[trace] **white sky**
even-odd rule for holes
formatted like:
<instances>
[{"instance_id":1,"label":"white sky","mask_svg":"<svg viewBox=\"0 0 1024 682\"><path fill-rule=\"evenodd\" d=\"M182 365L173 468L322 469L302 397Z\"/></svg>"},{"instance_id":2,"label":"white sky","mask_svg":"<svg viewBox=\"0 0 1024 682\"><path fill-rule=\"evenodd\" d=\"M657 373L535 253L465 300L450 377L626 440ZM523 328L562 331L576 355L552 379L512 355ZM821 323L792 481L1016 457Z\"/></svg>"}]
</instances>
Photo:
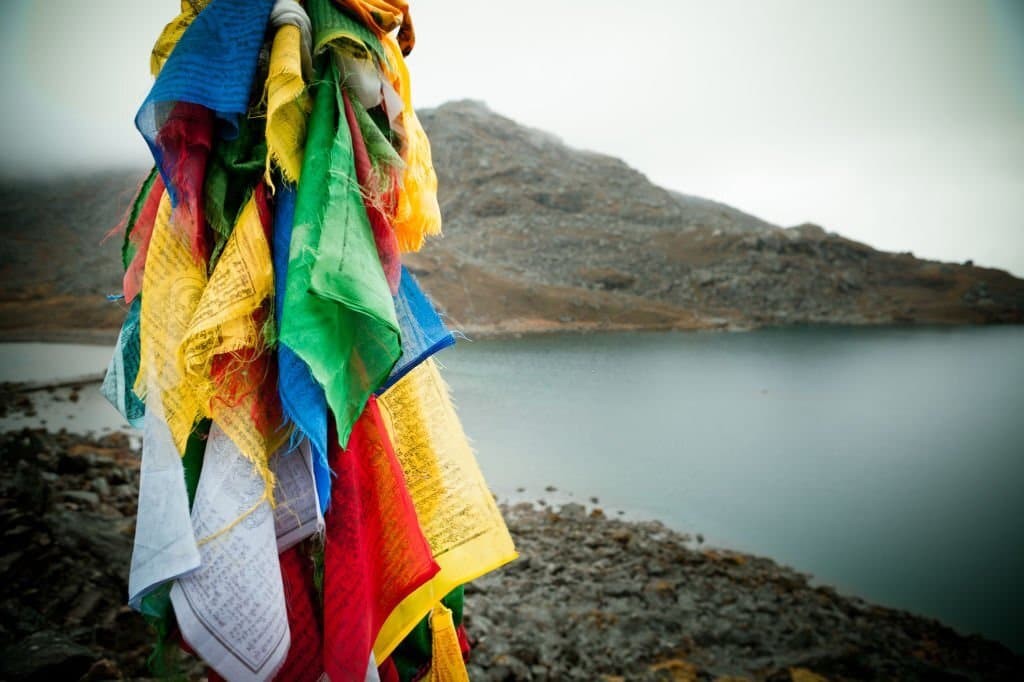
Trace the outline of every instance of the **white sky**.
<instances>
[{"instance_id":1,"label":"white sky","mask_svg":"<svg viewBox=\"0 0 1024 682\"><path fill-rule=\"evenodd\" d=\"M593 0L521 0L515 3L474 0L411 0L419 42L409 61L417 106L433 106L452 99L473 98L522 123L555 133L570 145L618 156L666 187L722 201L784 226L809 221L885 250L912 250L916 255L1002 267L1024 277L1024 0L648 0L639 4ZM146 164L147 149L130 123L149 86L148 52L158 32L177 12L178 0L4 0L0 15L0 85L4 94L0 174L47 174L64 170Z\"/></svg>"}]
</instances>

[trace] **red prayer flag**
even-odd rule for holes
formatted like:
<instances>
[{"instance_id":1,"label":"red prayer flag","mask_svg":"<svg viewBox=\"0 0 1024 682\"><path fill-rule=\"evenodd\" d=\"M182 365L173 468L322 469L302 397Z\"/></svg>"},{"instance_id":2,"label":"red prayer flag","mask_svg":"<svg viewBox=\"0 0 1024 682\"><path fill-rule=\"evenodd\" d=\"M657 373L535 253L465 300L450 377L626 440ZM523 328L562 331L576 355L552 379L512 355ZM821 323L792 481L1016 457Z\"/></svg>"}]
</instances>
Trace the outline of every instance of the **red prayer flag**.
<instances>
[{"instance_id":1,"label":"red prayer flag","mask_svg":"<svg viewBox=\"0 0 1024 682\"><path fill-rule=\"evenodd\" d=\"M287 606L291 643L287 658L275 679L299 682L316 682L323 672L322 631L316 614L318 608L316 591L312 579L312 564L301 552L298 545L280 554L280 562Z\"/></svg>"},{"instance_id":2,"label":"red prayer flag","mask_svg":"<svg viewBox=\"0 0 1024 682\"><path fill-rule=\"evenodd\" d=\"M398 673L397 668L392 658L390 656L378 666L378 675L380 679L380 682L401 682L401 679Z\"/></svg>"},{"instance_id":3,"label":"red prayer flag","mask_svg":"<svg viewBox=\"0 0 1024 682\"><path fill-rule=\"evenodd\" d=\"M332 424L330 466L335 475L326 520L324 595L324 670L332 680L363 680L375 638L390 612L406 597L436 574L439 569L420 528L401 468L390 442L375 400L372 396L354 427L346 449L340 449Z\"/></svg>"},{"instance_id":4,"label":"red prayer flag","mask_svg":"<svg viewBox=\"0 0 1024 682\"><path fill-rule=\"evenodd\" d=\"M165 190L162 178L158 173L140 210L128 239L138 247L133 257L125 272L123 279L123 291L126 303L131 303L141 290L146 259L151 238L154 228L160 202Z\"/></svg>"},{"instance_id":5,"label":"red prayer flag","mask_svg":"<svg viewBox=\"0 0 1024 682\"><path fill-rule=\"evenodd\" d=\"M397 238L385 210L393 214L397 205L396 178L393 173L389 179L388 191L379 196L375 194L372 180L374 171L352 106L348 96L343 89L342 94L344 102L346 119L350 130L357 181L362 191L364 204L372 231L379 258L392 295L397 295L401 276L401 262Z\"/></svg>"},{"instance_id":6,"label":"red prayer flag","mask_svg":"<svg viewBox=\"0 0 1024 682\"><path fill-rule=\"evenodd\" d=\"M176 103L156 138L162 157L162 167L169 175L171 195L176 201L174 211L174 224L191 246L192 252L197 261L204 261L209 257L203 206L203 194L207 161L213 144L214 115L212 111L201 105L182 101Z\"/></svg>"}]
</instances>

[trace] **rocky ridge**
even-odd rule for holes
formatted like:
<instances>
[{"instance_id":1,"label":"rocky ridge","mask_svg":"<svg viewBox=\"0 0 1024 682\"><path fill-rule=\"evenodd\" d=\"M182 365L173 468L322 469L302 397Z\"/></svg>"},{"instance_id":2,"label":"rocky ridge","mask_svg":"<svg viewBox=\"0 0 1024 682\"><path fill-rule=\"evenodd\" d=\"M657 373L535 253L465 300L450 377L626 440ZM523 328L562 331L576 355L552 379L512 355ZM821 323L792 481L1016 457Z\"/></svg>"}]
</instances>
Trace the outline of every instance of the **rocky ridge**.
<instances>
[{"instance_id":1,"label":"rocky ridge","mask_svg":"<svg viewBox=\"0 0 1024 682\"><path fill-rule=\"evenodd\" d=\"M420 112L432 144L446 235L404 259L454 324L476 335L564 330L748 328L779 324L1014 323L1024 322L1024 281L998 269L917 259L912 255L881 252L810 223L784 229L717 202L664 190L618 159L567 147L551 135L519 125L475 102L463 101ZM102 239L123 215L141 178L141 171L109 171L45 182L21 181L0 185L0 228L6 246L0 254L0 333L4 338L113 337L126 310L104 296L120 289L119 238Z\"/></svg>"},{"instance_id":2,"label":"rocky ridge","mask_svg":"<svg viewBox=\"0 0 1024 682\"><path fill-rule=\"evenodd\" d=\"M1024 281L999 270L917 259L911 254L884 253L809 223L784 229L717 202L667 191L615 158L569 148L550 135L518 125L473 101L453 102L421 115L434 149L446 238L429 242L422 253L408 258L427 288L464 326L541 328L729 327L738 328L797 323L866 324L921 322L1024 322Z\"/></svg>"}]
</instances>

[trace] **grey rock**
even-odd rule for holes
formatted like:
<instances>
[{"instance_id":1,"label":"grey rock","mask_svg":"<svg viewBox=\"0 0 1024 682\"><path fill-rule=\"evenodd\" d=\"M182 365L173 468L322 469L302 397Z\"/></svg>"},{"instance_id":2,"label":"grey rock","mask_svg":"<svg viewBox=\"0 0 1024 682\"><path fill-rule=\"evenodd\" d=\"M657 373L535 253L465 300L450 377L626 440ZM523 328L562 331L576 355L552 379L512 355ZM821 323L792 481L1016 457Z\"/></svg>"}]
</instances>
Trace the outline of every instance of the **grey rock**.
<instances>
[{"instance_id":1,"label":"grey rock","mask_svg":"<svg viewBox=\"0 0 1024 682\"><path fill-rule=\"evenodd\" d=\"M106 478L104 477L95 477L93 480L91 485L96 494L101 498L108 498L111 494L111 488Z\"/></svg>"},{"instance_id":2,"label":"grey rock","mask_svg":"<svg viewBox=\"0 0 1024 682\"><path fill-rule=\"evenodd\" d=\"M801 650L813 648L818 642L818 637L814 631L810 627L802 626L791 636L787 642L787 648Z\"/></svg>"},{"instance_id":3,"label":"grey rock","mask_svg":"<svg viewBox=\"0 0 1024 682\"><path fill-rule=\"evenodd\" d=\"M605 583L603 591L607 595L615 597L629 596L637 594L641 591L642 587L628 581L618 581L614 582Z\"/></svg>"},{"instance_id":4,"label":"grey rock","mask_svg":"<svg viewBox=\"0 0 1024 682\"><path fill-rule=\"evenodd\" d=\"M486 679L500 681L529 680L533 680L529 667L523 662L517 658L509 654L503 654L496 657L491 661Z\"/></svg>"},{"instance_id":5,"label":"grey rock","mask_svg":"<svg viewBox=\"0 0 1024 682\"><path fill-rule=\"evenodd\" d=\"M561 506L558 510L559 515L571 519L578 519L586 517L586 508L581 504L573 502L561 505Z\"/></svg>"},{"instance_id":6,"label":"grey rock","mask_svg":"<svg viewBox=\"0 0 1024 682\"><path fill-rule=\"evenodd\" d=\"M90 508L94 508L99 505L100 498L95 492L82 490L68 490L60 493L60 498L67 501L79 503L85 505Z\"/></svg>"},{"instance_id":7,"label":"grey rock","mask_svg":"<svg viewBox=\"0 0 1024 682\"><path fill-rule=\"evenodd\" d=\"M538 664L530 666L530 673L533 680L549 680L549 670L546 666Z\"/></svg>"},{"instance_id":8,"label":"grey rock","mask_svg":"<svg viewBox=\"0 0 1024 682\"><path fill-rule=\"evenodd\" d=\"M695 613L697 609L697 606L693 596L685 592L679 591L676 596L676 609L682 613Z\"/></svg>"},{"instance_id":9,"label":"grey rock","mask_svg":"<svg viewBox=\"0 0 1024 682\"><path fill-rule=\"evenodd\" d=\"M137 494L137 486L126 484L122 484L113 486L111 491L114 497L124 500L125 499L134 499Z\"/></svg>"},{"instance_id":10,"label":"grey rock","mask_svg":"<svg viewBox=\"0 0 1024 682\"><path fill-rule=\"evenodd\" d=\"M51 631L41 631L30 635L15 645L7 647L0 658L0 677L7 680L20 681L76 680L87 672L97 657L91 650L72 641L60 633Z\"/></svg>"}]
</instances>

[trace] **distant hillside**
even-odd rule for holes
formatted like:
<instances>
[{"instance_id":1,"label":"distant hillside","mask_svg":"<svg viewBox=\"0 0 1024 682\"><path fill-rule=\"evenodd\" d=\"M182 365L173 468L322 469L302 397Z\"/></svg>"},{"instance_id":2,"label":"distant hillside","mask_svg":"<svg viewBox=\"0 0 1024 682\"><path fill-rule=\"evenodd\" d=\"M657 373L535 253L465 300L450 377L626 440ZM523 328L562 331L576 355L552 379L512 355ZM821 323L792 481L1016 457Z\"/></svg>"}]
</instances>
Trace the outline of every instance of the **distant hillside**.
<instances>
[{"instance_id":1,"label":"distant hillside","mask_svg":"<svg viewBox=\"0 0 1024 682\"><path fill-rule=\"evenodd\" d=\"M1024 282L1003 271L916 259L912 255L883 253L810 224L784 229L720 203L666 191L615 158L568 148L549 134L525 128L475 102L453 102L421 115L433 145L445 223L445 238L431 242L420 255L409 258L426 286L460 323L511 329L570 326L597 327L659 326L690 327L745 327L769 324L927 322L954 323L1017 322L1024 320Z\"/></svg>"},{"instance_id":2,"label":"distant hillside","mask_svg":"<svg viewBox=\"0 0 1024 682\"><path fill-rule=\"evenodd\" d=\"M518 125L475 102L461 101L420 113L433 147L446 234L405 260L455 325L475 333L524 332L566 329L681 328L736 328L799 323L878 324L896 322L945 323L1024 322L1024 281L999 270L916 259L910 254L885 253L810 224L784 229L717 202L667 191L615 158L567 147L551 135ZM124 307L103 297L119 288L118 237L99 245L105 233L120 219L143 172L108 172L47 183L21 183L0 188L0 225L5 243L0 262L4 283L0 298L0 331L6 338L52 336L61 331L114 330L120 325Z\"/></svg>"},{"instance_id":3,"label":"distant hillside","mask_svg":"<svg viewBox=\"0 0 1024 682\"><path fill-rule=\"evenodd\" d=\"M45 182L21 182L0 186L0 234L4 243L0 256L0 273L3 283L0 293L0 335L6 338L54 338L67 332L71 337L95 335L112 339L124 318L125 306L106 301L106 295L120 292L120 235L103 241L106 234L120 221L144 175L144 171L108 171Z\"/></svg>"}]
</instances>

